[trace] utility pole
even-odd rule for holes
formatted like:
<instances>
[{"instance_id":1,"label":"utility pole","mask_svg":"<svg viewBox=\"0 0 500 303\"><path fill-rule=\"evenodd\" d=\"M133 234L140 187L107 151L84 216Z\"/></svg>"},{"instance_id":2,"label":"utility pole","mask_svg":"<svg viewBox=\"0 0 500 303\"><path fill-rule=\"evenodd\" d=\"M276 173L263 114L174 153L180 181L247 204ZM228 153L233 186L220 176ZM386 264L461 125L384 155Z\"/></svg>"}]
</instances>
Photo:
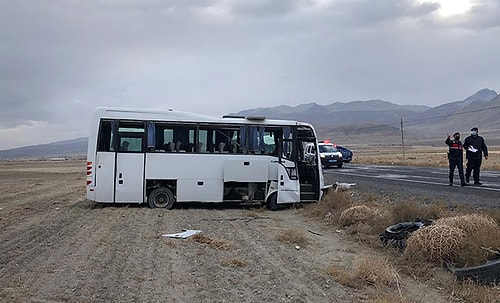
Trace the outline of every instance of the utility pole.
<instances>
[{"instance_id":1,"label":"utility pole","mask_svg":"<svg viewBox=\"0 0 500 303\"><path fill-rule=\"evenodd\" d=\"M405 152L404 137L403 124L403 120L401 117L401 135L402 145L403 161L403 165L405 162Z\"/></svg>"}]
</instances>

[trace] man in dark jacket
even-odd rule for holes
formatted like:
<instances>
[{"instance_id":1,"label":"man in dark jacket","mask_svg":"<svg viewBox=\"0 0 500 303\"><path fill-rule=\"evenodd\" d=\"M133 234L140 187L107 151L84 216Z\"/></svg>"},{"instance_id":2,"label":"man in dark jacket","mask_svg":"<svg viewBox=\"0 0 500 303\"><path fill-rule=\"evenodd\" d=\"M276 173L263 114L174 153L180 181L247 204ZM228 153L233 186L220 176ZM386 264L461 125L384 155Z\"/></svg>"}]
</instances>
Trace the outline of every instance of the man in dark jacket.
<instances>
[{"instance_id":1,"label":"man in dark jacket","mask_svg":"<svg viewBox=\"0 0 500 303\"><path fill-rule=\"evenodd\" d=\"M460 133L457 132L453 134L453 139L451 139L449 133L445 142L449 147L448 155L449 163L449 185L452 187L453 183L454 171L457 167L462 187L468 185L464 179L463 164L463 146L460 140Z\"/></svg>"},{"instance_id":2,"label":"man in dark jacket","mask_svg":"<svg viewBox=\"0 0 500 303\"><path fill-rule=\"evenodd\" d=\"M479 132L477 127L473 127L471 130L471 135L466 138L464 142L464 147L466 150L467 166L465 175L467 184L470 179L471 171L473 174L474 185L483 185L480 181L480 168L482 161L482 155L487 161L488 157L488 150L483 137L479 136Z\"/></svg>"}]
</instances>

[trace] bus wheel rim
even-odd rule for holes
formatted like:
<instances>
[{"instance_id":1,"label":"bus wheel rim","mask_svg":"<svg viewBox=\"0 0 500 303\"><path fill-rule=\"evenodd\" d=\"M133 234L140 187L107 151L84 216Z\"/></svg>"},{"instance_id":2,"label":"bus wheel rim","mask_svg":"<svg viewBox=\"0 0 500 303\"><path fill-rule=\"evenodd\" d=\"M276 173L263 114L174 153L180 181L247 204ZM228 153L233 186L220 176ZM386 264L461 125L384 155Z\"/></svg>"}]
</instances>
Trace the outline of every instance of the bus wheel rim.
<instances>
[{"instance_id":1,"label":"bus wheel rim","mask_svg":"<svg viewBox=\"0 0 500 303\"><path fill-rule=\"evenodd\" d=\"M160 208L164 207L168 204L169 200L166 194L158 194L160 195L156 196L154 201L156 206Z\"/></svg>"}]
</instances>

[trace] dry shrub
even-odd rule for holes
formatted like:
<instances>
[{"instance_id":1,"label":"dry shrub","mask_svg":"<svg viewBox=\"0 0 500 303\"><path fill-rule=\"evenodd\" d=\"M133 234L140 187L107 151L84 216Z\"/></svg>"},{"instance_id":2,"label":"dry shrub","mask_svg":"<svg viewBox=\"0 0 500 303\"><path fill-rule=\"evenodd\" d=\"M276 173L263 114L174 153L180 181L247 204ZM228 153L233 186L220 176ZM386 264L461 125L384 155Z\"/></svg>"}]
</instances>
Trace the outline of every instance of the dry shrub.
<instances>
[{"instance_id":1,"label":"dry shrub","mask_svg":"<svg viewBox=\"0 0 500 303\"><path fill-rule=\"evenodd\" d=\"M389 294L386 294L378 295L372 298L368 299L368 301L366 302L373 303L409 303L413 302L411 301L405 297L399 294L387 293Z\"/></svg>"},{"instance_id":2,"label":"dry shrub","mask_svg":"<svg viewBox=\"0 0 500 303\"><path fill-rule=\"evenodd\" d=\"M486 286L477 284L471 281L465 281L459 285L457 290L455 292L458 296L462 298L466 302L477 302L492 303L499 302L500 294L500 288L496 287Z\"/></svg>"},{"instance_id":3,"label":"dry shrub","mask_svg":"<svg viewBox=\"0 0 500 303\"><path fill-rule=\"evenodd\" d=\"M379 287L385 286L398 285L399 283L399 276L390 264L386 258L375 256L367 256L355 262L353 270L353 275L356 279L361 281L367 284L372 285Z\"/></svg>"},{"instance_id":4,"label":"dry shrub","mask_svg":"<svg viewBox=\"0 0 500 303\"><path fill-rule=\"evenodd\" d=\"M398 283L399 278L396 272L389 263L387 259L385 258L374 256L369 256L361 259L355 262L353 270L353 276L357 279L366 283L367 284L377 286L377 287L394 285Z\"/></svg>"},{"instance_id":5,"label":"dry shrub","mask_svg":"<svg viewBox=\"0 0 500 303\"><path fill-rule=\"evenodd\" d=\"M420 229L412 233L409 237L406 244L405 256L433 262L451 261L458 267L480 265L495 256L494 250L500 249L500 228L494 219L486 215L472 214L465 215L443 218L436 220L434 225Z\"/></svg>"},{"instance_id":6,"label":"dry shrub","mask_svg":"<svg viewBox=\"0 0 500 303\"><path fill-rule=\"evenodd\" d=\"M465 235L460 248L457 252L455 257L452 261L458 266L461 267L479 265L495 257L494 250L500 250L500 228L494 219L487 215L473 214L444 218L437 220L435 224L455 227L461 229Z\"/></svg>"},{"instance_id":7,"label":"dry shrub","mask_svg":"<svg viewBox=\"0 0 500 303\"><path fill-rule=\"evenodd\" d=\"M464 232L466 237L475 237L480 234L485 233L489 234L493 234L499 231L499 227L495 220L487 215L475 214L470 214L466 215L458 216L444 218L440 219L435 222L435 225L445 225L459 228Z\"/></svg>"},{"instance_id":8,"label":"dry shrub","mask_svg":"<svg viewBox=\"0 0 500 303\"><path fill-rule=\"evenodd\" d=\"M328 275L332 277L337 282L344 286L352 288L359 288L365 285L372 285L379 287L395 285L399 285L399 277L397 273L388 262L385 258L370 256L357 261L353 266L353 269L340 267L335 265L329 266L326 271Z\"/></svg>"},{"instance_id":9,"label":"dry shrub","mask_svg":"<svg viewBox=\"0 0 500 303\"><path fill-rule=\"evenodd\" d=\"M380 233L384 231L386 227L392 224L387 215L384 208L372 203L372 207L365 205L359 205L346 209L341 215L339 219L339 225L345 227L345 233L351 236L350 238L366 244L372 247L381 247L381 242L379 238Z\"/></svg>"},{"instance_id":10,"label":"dry shrub","mask_svg":"<svg viewBox=\"0 0 500 303\"><path fill-rule=\"evenodd\" d=\"M204 234L198 233L200 234L196 234L191 237L192 240L198 243L207 244L209 247L222 250L227 250L231 247L231 242L228 241L223 239L214 239Z\"/></svg>"},{"instance_id":11,"label":"dry shrub","mask_svg":"<svg viewBox=\"0 0 500 303\"><path fill-rule=\"evenodd\" d=\"M435 277L438 271L444 270L435 266L435 264L429 262L425 262L421 260L415 260L408 258L397 258L397 265L401 274L407 275L411 277L416 280L419 279L425 280L429 280ZM454 278L454 276L450 276Z\"/></svg>"},{"instance_id":12,"label":"dry shrub","mask_svg":"<svg viewBox=\"0 0 500 303\"><path fill-rule=\"evenodd\" d=\"M498 223L496 224L500 224L500 209L498 208L493 208L495 209L490 209L485 212L485 215L487 215L492 218Z\"/></svg>"},{"instance_id":13,"label":"dry shrub","mask_svg":"<svg viewBox=\"0 0 500 303\"><path fill-rule=\"evenodd\" d=\"M362 193L361 197L359 199L360 203L371 205L375 204L377 205L381 203L386 203L388 202L387 199L380 195L372 192L367 192L369 193Z\"/></svg>"},{"instance_id":14,"label":"dry shrub","mask_svg":"<svg viewBox=\"0 0 500 303\"><path fill-rule=\"evenodd\" d=\"M247 217L252 218L256 218L262 215L262 213L266 212L267 210L267 208L265 207L262 207L258 208L246 209L244 212L244 216Z\"/></svg>"},{"instance_id":15,"label":"dry shrub","mask_svg":"<svg viewBox=\"0 0 500 303\"><path fill-rule=\"evenodd\" d=\"M338 267L339 266L332 265L327 268L327 274L333 278L334 280L342 285L347 287L356 288L360 286L358 282L352 275L350 271L350 270Z\"/></svg>"},{"instance_id":16,"label":"dry shrub","mask_svg":"<svg viewBox=\"0 0 500 303\"><path fill-rule=\"evenodd\" d=\"M381 229L373 226L375 225L372 225L378 221L374 221L370 220L369 222L363 223L358 223L347 227L344 231L346 235L349 235L349 239L355 240L356 241L367 245L370 247L379 248L384 247L379 237L380 231Z\"/></svg>"},{"instance_id":17,"label":"dry shrub","mask_svg":"<svg viewBox=\"0 0 500 303\"><path fill-rule=\"evenodd\" d=\"M407 258L411 258L420 260L424 260L432 262L441 262L445 260L451 260L456 256L456 252L460 249L463 240L465 236L464 232L460 229L455 227L444 225L434 225L422 228L410 234L407 240L404 254Z\"/></svg>"},{"instance_id":18,"label":"dry shrub","mask_svg":"<svg viewBox=\"0 0 500 303\"><path fill-rule=\"evenodd\" d=\"M357 205L348 208L341 213L339 219L339 224L342 226L346 226L355 224L365 222L375 215L375 210L367 206L363 205Z\"/></svg>"},{"instance_id":19,"label":"dry shrub","mask_svg":"<svg viewBox=\"0 0 500 303\"><path fill-rule=\"evenodd\" d=\"M329 191L322 199L320 202L313 204L308 205L308 214L316 218L327 219L335 223L342 211L352 206L351 197L348 192L341 192Z\"/></svg>"},{"instance_id":20,"label":"dry shrub","mask_svg":"<svg viewBox=\"0 0 500 303\"><path fill-rule=\"evenodd\" d=\"M247 265L247 263L245 261L238 258L233 258L231 259L227 259L222 261L221 264L222 266L237 267L246 267Z\"/></svg>"},{"instance_id":21,"label":"dry shrub","mask_svg":"<svg viewBox=\"0 0 500 303\"><path fill-rule=\"evenodd\" d=\"M173 248L177 248L177 245L174 241L168 240L166 241L165 242L165 243L168 247Z\"/></svg>"},{"instance_id":22,"label":"dry shrub","mask_svg":"<svg viewBox=\"0 0 500 303\"><path fill-rule=\"evenodd\" d=\"M391 216L392 222L396 223L412 221L419 219L433 220L442 217L447 211L447 206L445 203L425 204L421 204L414 201L406 201L391 205L389 208L389 212Z\"/></svg>"},{"instance_id":23,"label":"dry shrub","mask_svg":"<svg viewBox=\"0 0 500 303\"><path fill-rule=\"evenodd\" d=\"M277 237L278 240L284 243L292 244L294 245L305 246L309 241L309 240L302 230L291 229L289 230L285 230L280 233Z\"/></svg>"},{"instance_id":24,"label":"dry shrub","mask_svg":"<svg viewBox=\"0 0 500 303\"><path fill-rule=\"evenodd\" d=\"M361 236L361 240L367 235L374 235L373 227L368 223L363 222L359 222L361 223L354 224L345 229L345 233L352 236L357 235Z\"/></svg>"}]
</instances>

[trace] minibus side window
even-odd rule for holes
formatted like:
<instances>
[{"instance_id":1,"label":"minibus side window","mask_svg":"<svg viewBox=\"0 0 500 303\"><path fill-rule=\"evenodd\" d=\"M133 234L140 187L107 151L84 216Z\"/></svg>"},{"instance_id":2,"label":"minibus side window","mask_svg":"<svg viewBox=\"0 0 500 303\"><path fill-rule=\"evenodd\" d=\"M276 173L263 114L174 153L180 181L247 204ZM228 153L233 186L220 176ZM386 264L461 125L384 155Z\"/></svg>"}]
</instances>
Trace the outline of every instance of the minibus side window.
<instances>
[{"instance_id":1,"label":"minibus side window","mask_svg":"<svg viewBox=\"0 0 500 303\"><path fill-rule=\"evenodd\" d=\"M104 152L110 152L114 151L113 143L114 131L114 125L113 121L104 121L106 120L102 121L99 130L97 144L97 151Z\"/></svg>"},{"instance_id":2,"label":"minibus side window","mask_svg":"<svg viewBox=\"0 0 500 303\"><path fill-rule=\"evenodd\" d=\"M120 121L118 132L119 141L118 144L118 150L121 152L144 152L145 142L144 142L146 134L143 122L128 122Z\"/></svg>"}]
</instances>

